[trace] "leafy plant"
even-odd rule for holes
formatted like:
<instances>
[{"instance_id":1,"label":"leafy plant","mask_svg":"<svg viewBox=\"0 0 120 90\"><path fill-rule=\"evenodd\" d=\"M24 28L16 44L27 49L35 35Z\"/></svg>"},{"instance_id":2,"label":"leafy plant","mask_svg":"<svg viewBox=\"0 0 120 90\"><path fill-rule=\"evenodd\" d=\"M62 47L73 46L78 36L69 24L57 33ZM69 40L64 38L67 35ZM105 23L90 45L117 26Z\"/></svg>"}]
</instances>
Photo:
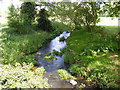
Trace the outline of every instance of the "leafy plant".
<instances>
[{"instance_id":1,"label":"leafy plant","mask_svg":"<svg viewBox=\"0 0 120 90\"><path fill-rule=\"evenodd\" d=\"M49 56L45 56L44 59L51 61L56 60L56 57L55 59L53 55L47 55Z\"/></svg>"},{"instance_id":2,"label":"leafy plant","mask_svg":"<svg viewBox=\"0 0 120 90\"><path fill-rule=\"evenodd\" d=\"M44 67L40 67L38 68L34 71L35 75L43 76L45 72L45 71Z\"/></svg>"},{"instance_id":3,"label":"leafy plant","mask_svg":"<svg viewBox=\"0 0 120 90\"><path fill-rule=\"evenodd\" d=\"M9 14L7 18L8 20L8 26L12 28L16 28L12 30L16 31L14 32L17 32L21 29L19 29L21 26L22 25L20 21L21 19L20 14L19 16L20 12L19 14L19 9L18 8L16 9L12 4L9 8Z\"/></svg>"},{"instance_id":4,"label":"leafy plant","mask_svg":"<svg viewBox=\"0 0 120 90\"><path fill-rule=\"evenodd\" d=\"M80 88L85 88L87 86L85 84L81 83L79 87Z\"/></svg>"},{"instance_id":5,"label":"leafy plant","mask_svg":"<svg viewBox=\"0 0 120 90\"><path fill-rule=\"evenodd\" d=\"M21 57L23 58L21 62L31 63L31 61L34 65L37 64L37 60L36 62L35 57L34 55L27 55L29 56L25 56Z\"/></svg>"},{"instance_id":6,"label":"leafy plant","mask_svg":"<svg viewBox=\"0 0 120 90\"><path fill-rule=\"evenodd\" d=\"M0 65L0 89L7 88L48 88L51 86L48 84L48 80L47 79L43 79L43 75L45 72L44 68L42 67L39 68L34 72L30 70L33 66L33 64L29 64L23 63L22 65L18 63L16 63L15 66L9 65L11 64L7 65Z\"/></svg>"},{"instance_id":7,"label":"leafy plant","mask_svg":"<svg viewBox=\"0 0 120 90\"><path fill-rule=\"evenodd\" d=\"M33 62L34 64L36 63L35 58L33 55L29 55L29 53L37 51L39 47L41 47L45 41L46 42L49 38L48 33L43 31L37 31L37 33L35 32L31 34L21 35L17 35L13 33L11 35L11 31L8 30L10 29L5 29L4 32L4 34L2 34L2 39L3 37L2 41L1 46L2 44L2 58L3 56L2 63L5 64L11 63L9 64L15 64L17 62L21 63L24 62L29 63ZM48 37L45 36L47 35Z\"/></svg>"},{"instance_id":8,"label":"leafy plant","mask_svg":"<svg viewBox=\"0 0 120 90\"><path fill-rule=\"evenodd\" d=\"M75 81L76 78L68 73L67 71L63 69L60 69L57 71L62 80L64 80L71 79L69 80L74 79Z\"/></svg>"},{"instance_id":9,"label":"leafy plant","mask_svg":"<svg viewBox=\"0 0 120 90\"><path fill-rule=\"evenodd\" d=\"M64 36L60 38L60 41L62 41L66 40Z\"/></svg>"},{"instance_id":10,"label":"leafy plant","mask_svg":"<svg viewBox=\"0 0 120 90\"><path fill-rule=\"evenodd\" d=\"M84 67L79 67L79 65L78 64L74 64L70 69L70 72L77 75L78 76L86 77L87 76L87 72L88 72L86 68Z\"/></svg>"},{"instance_id":11,"label":"leafy plant","mask_svg":"<svg viewBox=\"0 0 120 90\"><path fill-rule=\"evenodd\" d=\"M52 52L53 55L60 56L62 55L62 52L61 52L54 50Z\"/></svg>"}]
</instances>

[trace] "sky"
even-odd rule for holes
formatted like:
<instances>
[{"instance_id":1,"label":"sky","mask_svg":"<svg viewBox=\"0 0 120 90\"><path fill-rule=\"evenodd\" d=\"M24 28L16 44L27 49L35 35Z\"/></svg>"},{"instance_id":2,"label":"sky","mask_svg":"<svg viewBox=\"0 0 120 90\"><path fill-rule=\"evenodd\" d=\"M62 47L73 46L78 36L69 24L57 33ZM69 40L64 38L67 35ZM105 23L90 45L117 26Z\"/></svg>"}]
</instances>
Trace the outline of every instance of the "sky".
<instances>
[{"instance_id":1,"label":"sky","mask_svg":"<svg viewBox=\"0 0 120 90\"><path fill-rule=\"evenodd\" d=\"M16 6L20 6L22 2L19 1L21 0L0 0L0 10L5 11L7 11L9 6L12 4Z\"/></svg>"},{"instance_id":2,"label":"sky","mask_svg":"<svg viewBox=\"0 0 120 90\"><path fill-rule=\"evenodd\" d=\"M12 4L16 7L21 5L22 3L22 1L18 0L0 0L0 10L4 11L8 11L8 7ZM62 1L66 2L70 1L75 2L80 1L82 0L23 0L26 1L41 1L52 2L56 1L54 2L60 2Z\"/></svg>"},{"instance_id":3,"label":"sky","mask_svg":"<svg viewBox=\"0 0 120 90\"><path fill-rule=\"evenodd\" d=\"M5 11L7 11L9 6L12 4L16 6L16 7L21 5L22 2L19 0L0 0L0 10ZM62 2L60 1L68 2L69 1L76 2L80 1L78 2L83 1L107 1L105 2L110 1L120 1L118 0L23 0L26 1L41 1L52 2L56 1L54 2Z\"/></svg>"}]
</instances>

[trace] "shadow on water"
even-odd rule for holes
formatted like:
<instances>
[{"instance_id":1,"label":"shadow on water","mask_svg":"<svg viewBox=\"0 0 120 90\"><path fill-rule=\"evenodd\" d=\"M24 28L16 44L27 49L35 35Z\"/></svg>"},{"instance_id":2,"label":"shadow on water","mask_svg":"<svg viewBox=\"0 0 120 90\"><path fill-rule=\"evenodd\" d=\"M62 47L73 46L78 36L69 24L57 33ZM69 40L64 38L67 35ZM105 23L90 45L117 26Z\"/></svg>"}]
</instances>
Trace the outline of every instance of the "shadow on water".
<instances>
[{"instance_id":1,"label":"shadow on water","mask_svg":"<svg viewBox=\"0 0 120 90\"><path fill-rule=\"evenodd\" d=\"M49 72L54 71L60 69L65 69L66 67L64 64L64 55L60 56L53 56L58 59L57 60L49 61L44 59L45 55L48 53L53 52L51 51L55 50L60 52L60 49L63 49L66 45L66 41L60 41L60 39L61 37L65 37L66 40L70 35L70 33L68 32L64 32L49 42L43 47L38 51L39 55L37 55L37 60L39 63L39 65L44 67L47 72Z\"/></svg>"}]
</instances>

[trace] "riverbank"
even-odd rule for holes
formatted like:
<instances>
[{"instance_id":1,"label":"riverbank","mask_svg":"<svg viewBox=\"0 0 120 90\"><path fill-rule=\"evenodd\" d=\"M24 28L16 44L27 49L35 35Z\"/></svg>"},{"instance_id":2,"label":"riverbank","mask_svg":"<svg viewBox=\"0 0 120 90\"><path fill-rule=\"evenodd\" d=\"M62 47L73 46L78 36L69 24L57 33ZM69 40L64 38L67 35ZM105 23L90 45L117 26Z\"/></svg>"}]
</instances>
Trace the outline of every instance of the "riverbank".
<instances>
[{"instance_id":1,"label":"riverbank","mask_svg":"<svg viewBox=\"0 0 120 90\"><path fill-rule=\"evenodd\" d=\"M2 39L1 43L3 51L2 55L3 55L2 63L5 64L9 64L9 63L14 65L16 62L23 63L23 62L37 64L36 60L35 62L35 57L34 55L30 55L32 54L30 53L37 52L40 47L41 47L46 43L52 39L56 36L63 32L67 27L64 25L60 23L55 22L52 24L54 29L56 29L52 32L47 32L40 30L30 30L29 33L25 34L18 34L14 32L13 33L14 29L7 27L4 26L8 26L6 25L1 25L1 27L5 27L1 30L2 34L1 39ZM64 29L61 29L61 25L65 27ZM25 32L25 29L24 30Z\"/></svg>"},{"instance_id":2,"label":"riverbank","mask_svg":"<svg viewBox=\"0 0 120 90\"><path fill-rule=\"evenodd\" d=\"M28 33L24 34L18 34L14 32L13 33L14 29L10 28L6 25L1 25L1 28L3 29L0 30L1 34L0 33L1 47L2 53L0 53L1 55L0 62L3 64L0 64L0 74L5 74L5 77L4 75L0 75L0 89L5 88L50 88L51 86L48 82L48 81L49 80L42 76L44 75L46 71L45 71L44 67L35 67L35 66L38 62L37 63L36 59L35 55L34 55L30 53L35 52L37 51L48 42L55 37L61 33L67 28L66 25L61 24L61 23L54 22L54 24L52 24L55 30L52 32L47 32L40 30L33 30ZM63 27L65 27L65 28L61 28ZM10 78L13 77L15 78ZM60 26L62 25L62 27Z\"/></svg>"},{"instance_id":3,"label":"riverbank","mask_svg":"<svg viewBox=\"0 0 120 90\"><path fill-rule=\"evenodd\" d=\"M68 39L67 42L67 46L65 54L65 62L66 64L71 66L69 70L70 72L81 80L85 80L88 84L87 86L83 84L83 88L91 86L105 88L110 88L108 87L115 88L119 88L119 86L120 80L119 82L120 76L119 77L120 71L120 66L119 68L120 63L119 52L118 53L119 47L118 48L119 39L117 35L118 27L116 26L111 27L108 26L104 28L101 28L102 32L100 33L91 33L87 32L84 30L76 30L72 32L71 31L71 35ZM102 33L103 32L105 33ZM102 34L104 35L101 35Z\"/></svg>"}]
</instances>

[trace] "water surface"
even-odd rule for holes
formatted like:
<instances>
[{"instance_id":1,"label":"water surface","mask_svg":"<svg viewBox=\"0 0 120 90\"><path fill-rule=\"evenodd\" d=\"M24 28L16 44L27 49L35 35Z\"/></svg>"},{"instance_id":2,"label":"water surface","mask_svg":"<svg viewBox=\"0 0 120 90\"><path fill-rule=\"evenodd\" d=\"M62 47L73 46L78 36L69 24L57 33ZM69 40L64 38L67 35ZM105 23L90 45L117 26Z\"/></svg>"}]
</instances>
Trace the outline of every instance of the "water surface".
<instances>
[{"instance_id":1,"label":"water surface","mask_svg":"<svg viewBox=\"0 0 120 90\"><path fill-rule=\"evenodd\" d=\"M57 57L57 60L49 61L44 59L45 55L48 53L53 51L54 50L59 51L60 53L60 49L64 48L66 45L66 41L60 41L60 38L64 36L66 40L70 35L70 33L68 32L64 32L49 42L37 52L41 54L37 55L38 56L37 60L39 63L39 65L44 67L47 72L55 71L56 70L61 69L65 69L66 68L64 64L64 55L60 56L55 56L56 59Z\"/></svg>"}]
</instances>

